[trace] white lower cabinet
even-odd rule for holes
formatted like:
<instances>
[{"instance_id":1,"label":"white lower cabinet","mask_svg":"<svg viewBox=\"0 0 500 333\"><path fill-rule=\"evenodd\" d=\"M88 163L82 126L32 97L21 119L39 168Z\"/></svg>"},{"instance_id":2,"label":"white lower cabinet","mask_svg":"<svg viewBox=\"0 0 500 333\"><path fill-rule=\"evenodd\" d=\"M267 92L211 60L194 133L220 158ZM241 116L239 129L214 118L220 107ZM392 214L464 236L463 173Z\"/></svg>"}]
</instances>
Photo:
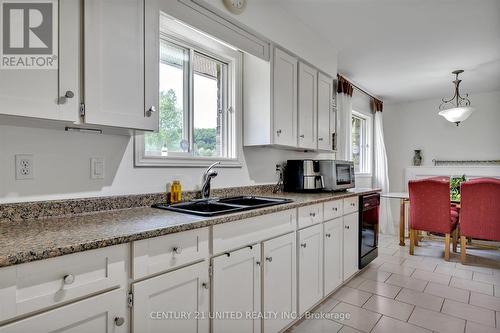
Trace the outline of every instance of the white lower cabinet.
<instances>
[{"instance_id":1,"label":"white lower cabinet","mask_svg":"<svg viewBox=\"0 0 500 333\"><path fill-rule=\"evenodd\" d=\"M296 233L292 233L273 239L263 242L263 310L264 314L270 313L277 314L276 318L265 319L263 322L263 328L265 333L271 333L278 332L291 323L293 319L290 315L296 313L297 304L296 263Z\"/></svg>"},{"instance_id":2,"label":"white lower cabinet","mask_svg":"<svg viewBox=\"0 0 500 333\"><path fill-rule=\"evenodd\" d=\"M344 280L348 279L355 274L358 270L359 234L358 217L358 213L352 213L343 217L343 223L344 227L343 234L344 240L343 263L343 268Z\"/></svg>"},{"instance_id":3,"label":"white lower cabinet","mask_svg":"<svg viewBox=\"0 0 500 333\"><path fill-rule=\"evenodd\" d=\"M323 226L321 224L303 229L298 232L298 266L299 290L298 294L299 314L302 314L323 298Z\"/></svg>"},{"instance_id":4,"label":"white lower cabinet","mask_svg":"<svg viewBox=\"0 0 500 333\"><path fill-rule=\"evenodd\" d=\"M357 207L358 197L299 208L299 213L294 209L212 227L211 233L207 228L135 242L131 258L126 253L131 249L124 244L0 269L0 323L17 318L15 322L0 325L0 333L98 332L170 333L262 333L276 333L293 323L296 314L302 315L358 272L359 230ZM140 281L131 283L133 301L130 313L127 309L127 276ZM214 256L208 261L210 237ZM267 316L261 320L262 314L277 314L276 318ZM323 215L331 219L323 222ZM299 230L303 224L309 226ZM125 263L131 259L131 265ZM31 313L38 313L26 318Z\"/></svg>"},{"instance_id":5,"label":"white lower cabinet","mask_svg":"<svg viewBox=\"0 0 500 333\"><path fill-rule=\"evenodd\" d=\"M146 332L179 333L209 333L209 321L207 317L209 309L209 285L208 262L202 262L132 284L132 288L134 299L132 314L133 320L133 332L138 333Z\"/></svg>"},{"instance_id":6,"label":"white lower cabinet","mask_svg":"<svg viewBox=\"0 0 500 333\"><path fill-rule=\"evenodd\" d=\"M212 289L212 313L223 318L214 318L212 321L212 332L223 333L227 332L232 333L236 332L243 333L257 333L261 331L261 320L257 318L248 317L247 314L258 314L261 309L261 288L260 284L261 278L261 258L260 245L256 244L231 252L226 253L212 259L213 270Z\"/></svg>"},{"instance_id":7,"label":"white lower cabinet","mask_svg":"<svg viewBox=\"0 0 500 333\"><path fill-rule=\"evenodd\" d=\"M341 217L326 222L323 224L324 232L324 295L326 296L342 284L343 280L343 218Z\"/></svg>"},{"instance_id":8,"label":"white lower cabinet","mask_svg":"<svg viewBox=\"0 0 500 333\"><path fill-rule=\"evenodd\" d=\"M28 332L33 333L61 333L65 332L70 333L107 333L111 332L116 333L123 333L128 332L129 323L127 319L126 294L124 290L119 289L52 310L0 327L0 333L24 333Z\"/></svg>"}]
</instances>

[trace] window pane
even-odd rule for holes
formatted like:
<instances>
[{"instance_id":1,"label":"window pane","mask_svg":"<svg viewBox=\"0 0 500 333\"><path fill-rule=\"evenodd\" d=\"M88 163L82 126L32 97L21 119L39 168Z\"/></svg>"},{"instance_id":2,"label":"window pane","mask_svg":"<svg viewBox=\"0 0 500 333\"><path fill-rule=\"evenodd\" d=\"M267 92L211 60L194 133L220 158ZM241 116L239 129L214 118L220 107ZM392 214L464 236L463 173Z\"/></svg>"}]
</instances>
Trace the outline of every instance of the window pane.
<instances>
[{"instance_id":1,"label":"window pane","mask_svg":"<svg viewBox=\"0 0 500 333\"><path fill-rule=\"evenodd\" d=\"M186 49L161 39L160 44L160 67L159 84L160 88L159 133L145 134L145 145L146 155L165 156L172 152L187 152L189 147L188 142L188 128L187 124L188 118L185 114L186 109L185 96L188 94L184 91L187 84L187 80L189 51Z\"/></svg>"},{"instance_id":2,"label":"window pane","mask_svg":"<svg viewBox=\"0 0 500 333\"><path fill-rule=\"evenodd\" d=\"M225 74L227 65L196 52L193 57L193 69L194 73L193 82L193 97L194 109L193 120L194 124L193 143L193 152L194 156L220 157L225 157L223 140L225 121L223 111L225 107Z\"/></svg>"},{"instance_id":3,"label":"window pane","mask_svg":"<svg viewBox=\"0 0 500 333\"><path fill-rule=\"evenodd\" d=\"M351 148L355 171L356 173L360 172L361 153L362 127L362 119L356 117L352 117L352 132L351 137L352 139Z\"/></svg>"}]
</instances>

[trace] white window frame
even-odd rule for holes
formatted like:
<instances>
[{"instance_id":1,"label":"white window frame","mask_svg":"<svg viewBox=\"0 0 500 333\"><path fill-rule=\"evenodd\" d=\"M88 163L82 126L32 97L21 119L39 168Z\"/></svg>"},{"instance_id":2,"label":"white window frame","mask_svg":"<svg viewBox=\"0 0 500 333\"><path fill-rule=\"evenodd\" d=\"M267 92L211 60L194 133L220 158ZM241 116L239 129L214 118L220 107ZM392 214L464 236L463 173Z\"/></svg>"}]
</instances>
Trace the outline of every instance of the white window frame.
<instances>
[{"instance_id":1,"label":"white window frame","mask_svg":"<svg viewBox=\"0 0 500 333\"><path fill-rule=\"evenodd\" d=\"M242 53L235 49L203 33L193 29L178 21L162 13L162 18L168 23L162 27L161 38L169 42L191 50L190 54L197 52L221 62L227 64L227 86L226 106L225 114L226 120L225 125L229 126L223 131L226 154L233 157L205 157L192 155L193 135L192 131L188 131L190 148L188 153L173 152L166 156L147 156L145 150L144 133L137 133L134 137L135 167L205 167L216 161L221 161L220 167L243 167L242 153ZM191 85L192 69L193 65L191 55L189 68L189 79L185 84ZM191 93L187 98L189 107L193 107L193 96ZM193 128L192 119L189 115L189 129ZM195 111L185 108L185 112L191 114Z\"/></svg>"},{"instance_id":2,"label":"white window frame","mask_svg":"<svg viewBox=\"0 0 500 333\"><path fill-rule=\"evenodd\" d=\"M360 171L355 174L358 175L363 175L372 176L372 167L373 135L372 127L373 121L373 116L353 110L352 112L352 116L364 120L361 130L360 158ZM351 147L351 155L352 153L352 137L350 141ZM352 154L351 157L352 160Z\"/></svg>"}]
</instances>

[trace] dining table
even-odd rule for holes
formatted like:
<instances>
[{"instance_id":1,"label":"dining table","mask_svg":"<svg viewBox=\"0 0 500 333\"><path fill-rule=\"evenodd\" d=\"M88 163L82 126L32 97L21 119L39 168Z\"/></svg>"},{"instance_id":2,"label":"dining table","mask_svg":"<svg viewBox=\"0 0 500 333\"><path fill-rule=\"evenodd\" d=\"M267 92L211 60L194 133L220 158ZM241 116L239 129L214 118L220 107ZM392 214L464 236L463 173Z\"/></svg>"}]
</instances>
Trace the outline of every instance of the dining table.
<instances>
[{"instance_id":1,"label":"dining table","mask_svg":"<svg viewBox=\"0 0 500 333\"><path fill-rule=\"evenodd\" d=\"M405 231L406 209L406 205L409 201L409 193L407 192L389 192L387 193L383 193L382 192L381 197L385 198L394 199L399 199L400 203L400 210L399 231L399 245L401 246L405 246Z\"/></svg>"}]
</instances>

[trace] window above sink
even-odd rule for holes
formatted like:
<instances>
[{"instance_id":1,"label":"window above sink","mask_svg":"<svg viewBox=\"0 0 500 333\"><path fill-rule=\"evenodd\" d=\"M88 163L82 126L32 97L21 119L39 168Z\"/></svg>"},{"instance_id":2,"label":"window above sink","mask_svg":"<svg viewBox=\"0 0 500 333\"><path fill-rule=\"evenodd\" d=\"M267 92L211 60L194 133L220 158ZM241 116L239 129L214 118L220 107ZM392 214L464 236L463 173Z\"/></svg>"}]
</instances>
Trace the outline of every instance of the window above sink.
<instances>
[{"instance_id":1,"label":"window above sink","mask_svg":"<svg viewBox=\"0 0 500 333\"><path fill-rule=\"evenodd\" d=\"M136 151L135 162L136 166L205 166L216 160L221 160L221 166L242 166L239 158L241 130L241 52L162 13L160 17L159 48L158 82L159 90L159 133L148 133L136 135L135 142Z\"/></svg>"}]
</instances>

